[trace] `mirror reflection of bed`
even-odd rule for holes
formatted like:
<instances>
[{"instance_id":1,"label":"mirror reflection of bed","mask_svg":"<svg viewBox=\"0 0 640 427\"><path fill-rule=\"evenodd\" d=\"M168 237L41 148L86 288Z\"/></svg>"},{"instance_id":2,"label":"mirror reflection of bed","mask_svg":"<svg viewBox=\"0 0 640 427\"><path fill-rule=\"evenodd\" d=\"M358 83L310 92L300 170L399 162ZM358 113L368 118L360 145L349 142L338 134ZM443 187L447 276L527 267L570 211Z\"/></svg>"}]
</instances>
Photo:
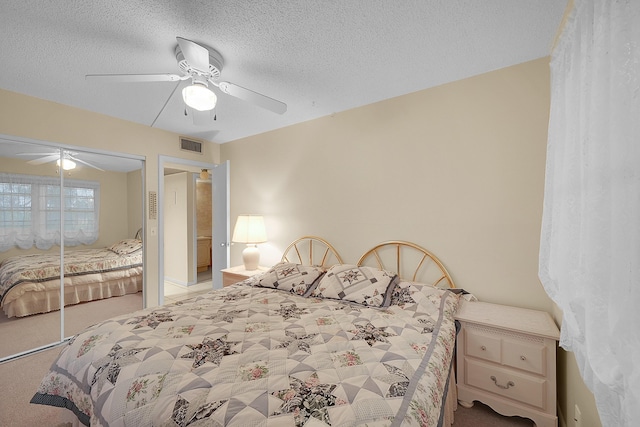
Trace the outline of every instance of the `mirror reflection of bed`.
<instances>
[{"instance_id":1,"label":"mirror reflection of bed","mask_svg":"<svg viewBox=\"0 0 640 427\"><path fill-rule=\"evenodd\" d=\"M89 241L64 245L64 260L84 250L105 251L115 257L119 256L111 249L126 251L121 243L127 240L135 240L136 232L141 229L143 220L143 160L59 148L48 143L16 141L0 138L0 174L4 183L0 183L0 196L5 201L14 198L18 182L25 179L27 189L24 207L28 206L44 192L52 195L47 208L59 217L60 201L64 200L65 219L82 204L81 195L84 183L89 183L95 192L89 200L99 224L95 238ZM142 244L132 250L139 254L134 267L102 267L104 271L123 268L123 275L106 271L83 275L88 271L70 270L65 274L65 310L59 310L59 281L60 246L53 242L40 249L27 240L24 248L7 245L7 222L0 224L0 234L5 245L0 252L0 263L12 257L18 257L23 264L44 267L27 277L17 277L17 281L26 284L24 289L45 290L46 285L51 285L42 298L35 296L36 292L20 302L19 294L30 294L16 289L13 295L2 293L0 316L0 359L8 357L57 342L98 321L144 307L142 292ZM63 170L56 164L54 153L64 157L70 151L77 160L75 169ZM32 258L37 254L53 256L56 261L40 264ZM51 264L57 264L54 283L46 280L44 274L52 274ZM93 264L100 264L106 256L97 252L93 256ZM60 172L64 174L63 196L60 200ZM66 286L74 281L81 284L72 292ZM47 157L37 153L50 153L51 161L39 161ZM29 310L30 304L35 307L32 314ZM41 213L40 218L50 214Z\"/></svg>"},{"instance_id":2,"label":"mirror reflection of bed","mask_svg":"<svg viewBox=\"0 0 640 427\"><path fill-rule=\"evenodd\" d=\"M119 240L104 248L75 249L64 252L64 305L69 306L86 302L142 292L142 239L136 238ZM0 275L1 307L7 317L24 317L59 310L61 306L60 287L60 254L53 252L44 252L13 256L4 259L0 265Z\"/></svg>"}]
</instances>

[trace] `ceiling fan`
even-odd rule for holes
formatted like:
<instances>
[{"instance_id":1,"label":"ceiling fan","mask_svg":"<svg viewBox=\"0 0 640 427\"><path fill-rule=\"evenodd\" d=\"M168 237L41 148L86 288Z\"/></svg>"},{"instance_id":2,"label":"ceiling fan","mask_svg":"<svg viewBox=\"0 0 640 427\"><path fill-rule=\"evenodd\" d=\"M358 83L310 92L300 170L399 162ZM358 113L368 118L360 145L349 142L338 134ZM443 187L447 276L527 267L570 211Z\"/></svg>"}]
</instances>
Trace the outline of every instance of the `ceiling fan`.
<instances>
[{"instance_id":1,"label":"ceiling fan","mask_svg":"<svg viewBox=\"0 0 640 427\"><path fill-rule=\"evenodd\" d=\"M73 153L65 151L62 155L62 160L60 153L16 153L20 156L44 156L26 162L27 164L38 165L55 161L58 166L62 166L63 170L68 170L76 168L76 163L80 163L100 171L105 171L97 166L81 159L77 157L77 153Z\"/></svg>"},{"instance_id":2,"label":"ceiling fan","mask_svg":"<svg viewBox=\"0 0 640 427\"><path fill-rule=\"evenodd\" d=\"M86 80L96 80L114 82L160 82L164 81L177 82L191 79L191 84L186 86L182 90L182 95L186 105L194 110L194 121L202 120L203 115L197 113L202 112L208 113L216 107L217 95L208 87L211 85L223 93L254 104L279 114L283 114L287 109L287 105L282 102L229 82L220 80L220 78L224 63L222 56L214 49L177 36L178 43L175 49L175 54L181 74L92 74L86 75ZM160 112L164 109L175 91L174 89Z\"/></svg>"}]
</instances>

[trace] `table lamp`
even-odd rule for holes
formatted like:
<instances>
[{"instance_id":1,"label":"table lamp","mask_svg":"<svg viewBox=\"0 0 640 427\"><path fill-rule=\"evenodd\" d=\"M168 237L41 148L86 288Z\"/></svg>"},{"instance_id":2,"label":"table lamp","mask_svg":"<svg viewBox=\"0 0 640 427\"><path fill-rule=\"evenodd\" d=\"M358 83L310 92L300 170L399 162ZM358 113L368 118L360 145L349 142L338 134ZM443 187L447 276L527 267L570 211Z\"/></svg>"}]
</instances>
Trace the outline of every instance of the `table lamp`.
<instances>
[{"instance_id":1,"label":"table lamp","mask_svg":"<svg viewBox=\"0 0 640 427\"><path fill-rule=\"evenodd\" d=\"M233 234L232 241L239 243L246 243L247 247L242 252L243 261L245 270L256 270L258 267L260 254L256 244L266 242L267 239L263 216L259 215L239 215L236 222Z\"/></svg>"}]
</instances>

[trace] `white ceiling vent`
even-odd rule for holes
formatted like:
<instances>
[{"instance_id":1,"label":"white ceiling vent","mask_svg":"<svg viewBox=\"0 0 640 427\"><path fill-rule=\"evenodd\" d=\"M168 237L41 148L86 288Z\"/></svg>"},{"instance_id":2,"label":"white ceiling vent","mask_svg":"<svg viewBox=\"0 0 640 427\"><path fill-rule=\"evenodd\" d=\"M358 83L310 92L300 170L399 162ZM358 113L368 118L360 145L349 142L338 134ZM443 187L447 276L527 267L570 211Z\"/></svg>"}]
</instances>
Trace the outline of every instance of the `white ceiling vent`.
<instances>
[{"instance_id":1,"label":"white ceiling vent","mask_svg":"<svg viewBox=\"0 0 640 427\"><path fill-rule=\"evenodd\" d=\"M202 143L200 142L184 138L180 138L180 147L182 150L194 152L202 154Z\"/></svg>"}]
</instances>

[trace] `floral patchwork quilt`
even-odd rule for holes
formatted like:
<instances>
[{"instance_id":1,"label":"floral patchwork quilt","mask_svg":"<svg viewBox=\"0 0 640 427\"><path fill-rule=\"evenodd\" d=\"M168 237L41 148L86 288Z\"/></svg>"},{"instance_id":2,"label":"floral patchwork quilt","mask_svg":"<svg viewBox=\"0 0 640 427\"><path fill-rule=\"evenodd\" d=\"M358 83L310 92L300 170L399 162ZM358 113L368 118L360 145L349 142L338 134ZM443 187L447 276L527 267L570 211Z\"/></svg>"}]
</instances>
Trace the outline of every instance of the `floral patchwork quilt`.
<instances>
[{"instance_id":1,"label":"floral patchwork quilt","mask_svg":"<svg viewBox=\"0 0 640 427\"><path fill-rule=\"evenodd\" d=\"M10 290L23 283L41 283L60 278L60 254L30 254L7 258L0 263L0 302L4 302L3 300ZM101 273L127 270L131 268L143 266L142 253L141 249L130 253L117 253L107 248L99 248L97 249L74 250L65 252L64 277L72 277L95 273ZM32 290L41 290L47 287L43 285ZM60 286L57 281L55 287Z\"/></svg>"},{"instance_id":2,"label":"floral patchwork quilt","mask_svg":"<svg viewBox=\"0 0 640 427\"><path fill-rule=\"evenodd\" d=\"M413 282L396 282L389 306L384 308L367 306L348 301L317 297L304 297L291 292L257 286L257 280L249 280L178 303L143 310L96 324L74 337L63 349L30 402L69 408L83 424L94 426L172 426L437 426L440 418L451 366L455 339L454 314L458 304L458 294Z\"/></svg>"}]
</instances>

